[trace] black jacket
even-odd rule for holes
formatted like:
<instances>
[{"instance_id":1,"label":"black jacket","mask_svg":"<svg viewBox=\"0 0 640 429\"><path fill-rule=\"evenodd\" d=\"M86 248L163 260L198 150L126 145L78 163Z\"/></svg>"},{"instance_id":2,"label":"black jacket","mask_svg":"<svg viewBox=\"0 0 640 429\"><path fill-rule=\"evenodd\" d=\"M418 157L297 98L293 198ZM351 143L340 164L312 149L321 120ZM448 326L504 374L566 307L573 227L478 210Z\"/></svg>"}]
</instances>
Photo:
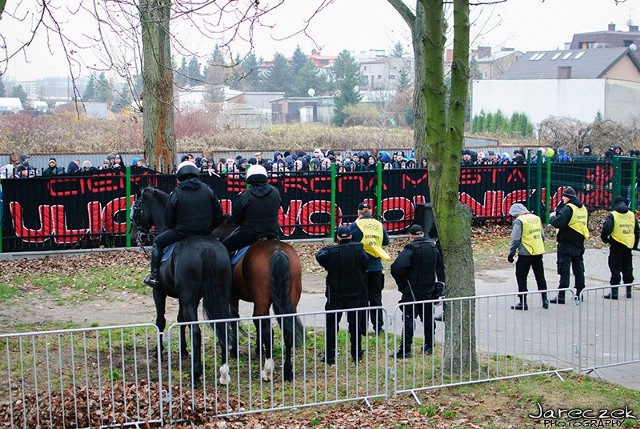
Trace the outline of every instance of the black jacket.
<instances>
[{"instance_id":1,"label":"black jacket","mask_svg":"<svg viewBox=\"0 0 640 429\"><path fill-rule=\"evenodd\" d=\"M180 183L170 195L169 204L166 209L165 216L165 221L168 227L174 229L178 232L184 235L195 234L209 234L222 222L223 212L220 202L212 190L205 184L198 179L193 178Z\"/></svg>"},{"instance_id":2,"label":"black jacket","mask_svg":"<svg viewBox=\"0 0 640 429\"><path fill-rule=\"evenodd\" d=\"M57 167L47 167L47 168L43 170L42 175L45 176L50 176L54 175L63 174L63 169L56 166Z\"/></svg>"},{"instance_id":3,"label":"black jacket","mask_svg":"<svg viewBox=\"0 0 640 429\"><path fill-rule=\"evenodd\" d=\"M318 263L327 270L326 287L326 295L329 300L333 297L343 299L362 297L366 297L366 293L367 289L365 279L365 274L368 264L368 258L362 243L352 241L344 242L338 243L340 244L324 247L318 251L315 256Z\"/></svg>"},{"instance_id":4,"label":"black jacket","mask_svg":"<svg viewBox=\"0 0 640 429\"><path fill-rule=\"evenodd\" d=\"M601 238L604 243L610 244L611 248L622 251L629 250L626 246L610 238L610 236L613 230L615 221L612 213L609 213L603 224L601 234ZM640 235L640 228L637 219L635 220L634 235L634 248L637 248ZM627 213L629 210L624 202L620 202L614 206L614 211L621 213Z\"/></svg>"},{"instance_id":5,"label":"black jacket","mask_svg":"<svg viewBox=\"0 0 640 429\"><path fill-rule=\"evenodd\" d=\"M268 184L254 184L246 191L241 194L233 207L232 213L234 224L247 226L260 233L264 233L271 232L278 233L279 227L278 215L281 204L281 200L279 192L276 188Z\"/></svg>"},{"instance_id":6,"label":"black jacket","mask_svg":"<svg viewBox=\"0 0 640 429\"><path fill-rule=\"evenodd\" d=\"M395 280L401 293L403 302L424 300L431 299L435 288L436 277L439 281L444 281L445 277L443 261L434 241L423 238L417 238L406 245L395 261L391 264L391 274Z\"/></svg>"},{"instance_id":7,"label":"black jacket","mask_svg":"<svg viewBox=\"0 0 640 429\"><path fill-rule=\"evenodd\" d=\"M554 227L558 229L557 238L559 252L566 252L574 255L578 255L584 253L584 245L585 237L581 234L568 226L569 222L573 215L573 209L568 205L562 205L562 207L556 210L556 216L549 219L549 223ZM573 204L579 208L583 206L582 202L575 197L571 197L569 203Z\"/></svg>"}]
</instances>

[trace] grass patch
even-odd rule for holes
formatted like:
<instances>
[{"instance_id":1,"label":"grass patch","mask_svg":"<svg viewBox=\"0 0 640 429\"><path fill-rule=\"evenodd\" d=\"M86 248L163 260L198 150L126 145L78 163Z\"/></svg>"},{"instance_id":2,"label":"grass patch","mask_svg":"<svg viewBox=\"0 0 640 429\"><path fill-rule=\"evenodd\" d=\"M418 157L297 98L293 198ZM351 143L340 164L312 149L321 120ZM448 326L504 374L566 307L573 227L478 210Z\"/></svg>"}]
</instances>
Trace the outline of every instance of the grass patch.
<instances>
[{"instance_id":1,"label":"grass patch","mask_svg":"<svg viewBox=\"0 0 640 429\"><path fill-rule=\"evenodd\" d=\"M16 287L4 284L0 284L0 303L5 302L14 297L17 295L17 289Z\"/></svg>"}]
</instances>

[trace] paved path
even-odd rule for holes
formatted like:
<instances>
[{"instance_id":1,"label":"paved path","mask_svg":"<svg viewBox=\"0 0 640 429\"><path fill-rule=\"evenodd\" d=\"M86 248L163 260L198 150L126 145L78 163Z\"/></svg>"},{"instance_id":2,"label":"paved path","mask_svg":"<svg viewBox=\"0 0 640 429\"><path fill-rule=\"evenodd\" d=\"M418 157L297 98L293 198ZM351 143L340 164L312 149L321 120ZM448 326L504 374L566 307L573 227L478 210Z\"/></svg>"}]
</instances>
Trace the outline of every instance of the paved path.
<instances>
[{"instance_id":1,"label":"paved path","mask_svg":"<svg viewBox=\"0 0 640 429\"><path fill-rule=\"evenodd\" d=\"M561 368L564 363L571 362L574 354L574 365L578 364L572 342L577 342L579 331L577 326L571 331L571 319L578 320L578 306L572 303L562 306L553 304L547 311L541 308L539 295L535 294L529 297L529 312L519 312L509 309L516 301L516 296L503 296L477 300L476 311L477 343L480 350L519 354L529 351L531 357ZM591 290L582 305L583 317L590 321L582 328L583 337L590 340L583 347L587 356L583 356L582 365L587 367L591 361L601 365L607 363L607 358L640 358L640 288L636 289L633 300L608 301L601 298L609 288L602 290ZM514 293L518 290L515 281L514 266L506 268L476 272L476 296ZM609 274L607 263L608 249L588 249L585 255L586 276L588 288L608 286ZM599 369L589 375L598 376L605 380L640 390L640 362ZM325 295L318 293L304 293L297 310L302 313L322 311L325 303ZM383 304L391 317L400 296L392 280L388 280L383 295ZM549 290L557 288L558 280L555 264L556 254L547 254L545 258L545 273ZM611 323L608 313L625 315L628 323ZM436 330L436 341L443 341L443 324L438 322ZM312 318L305 319L305 325L316 323L323 326L323 317ZM400 333L401 326L393 326L393 322L384 328L389 332ZM534 276L530 272L529 291L536 291ZM251 314L249 308L245 307L241 314ZM625 336L624 344L614 338ZM640 253L634 253L634 262L640 258ZM435 307L434 314L440 313L442 307ZM556 350L553 355L548 355L547 350ZM552 291L549 298L556 296Z\"/></svg>"}]
</instances>

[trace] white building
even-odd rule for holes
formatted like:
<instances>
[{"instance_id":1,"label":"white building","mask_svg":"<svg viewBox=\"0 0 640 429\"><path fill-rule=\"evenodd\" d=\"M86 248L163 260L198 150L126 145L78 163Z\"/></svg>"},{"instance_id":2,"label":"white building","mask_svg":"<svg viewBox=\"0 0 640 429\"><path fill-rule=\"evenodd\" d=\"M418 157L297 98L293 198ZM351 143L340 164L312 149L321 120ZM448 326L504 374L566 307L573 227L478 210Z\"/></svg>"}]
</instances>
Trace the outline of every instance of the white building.
<instances>
[{"instance_id":1,"label":"white building","mask_svg":"<svg viewBox=\"0 0 640 429\"><path fill-rule=\"evenodd\" d=\"M627 48L600 49L527 52L497 80L477 80L473 82L472 116L478 115L483 111L488 114L500 111L507 117L516 112L524 112L535 126L550 116L561 117L570 117L586 122L592 122L599 112L604 118L625 124L640 117L640 60Z\"/></svg>"}]
</instances>

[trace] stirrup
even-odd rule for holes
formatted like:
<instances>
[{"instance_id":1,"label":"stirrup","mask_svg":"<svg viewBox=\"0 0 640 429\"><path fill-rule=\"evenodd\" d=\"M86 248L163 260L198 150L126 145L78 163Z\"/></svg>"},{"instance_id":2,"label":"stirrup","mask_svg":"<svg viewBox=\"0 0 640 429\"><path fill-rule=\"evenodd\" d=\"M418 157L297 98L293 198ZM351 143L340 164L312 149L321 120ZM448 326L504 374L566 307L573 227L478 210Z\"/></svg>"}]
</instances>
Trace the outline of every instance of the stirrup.
<instances>
[{"instance_id":1,"label":"stirrup","mask_svg":"<svg viewBox=\"0 0 640 429\"><path fill-rule=\"evenodd\" d=\"M151 273L144 278L143 283L144 283L152 287L154 287L158 285L158 281L157 277L152 275Z\"/></svg>"}]
</instances>

